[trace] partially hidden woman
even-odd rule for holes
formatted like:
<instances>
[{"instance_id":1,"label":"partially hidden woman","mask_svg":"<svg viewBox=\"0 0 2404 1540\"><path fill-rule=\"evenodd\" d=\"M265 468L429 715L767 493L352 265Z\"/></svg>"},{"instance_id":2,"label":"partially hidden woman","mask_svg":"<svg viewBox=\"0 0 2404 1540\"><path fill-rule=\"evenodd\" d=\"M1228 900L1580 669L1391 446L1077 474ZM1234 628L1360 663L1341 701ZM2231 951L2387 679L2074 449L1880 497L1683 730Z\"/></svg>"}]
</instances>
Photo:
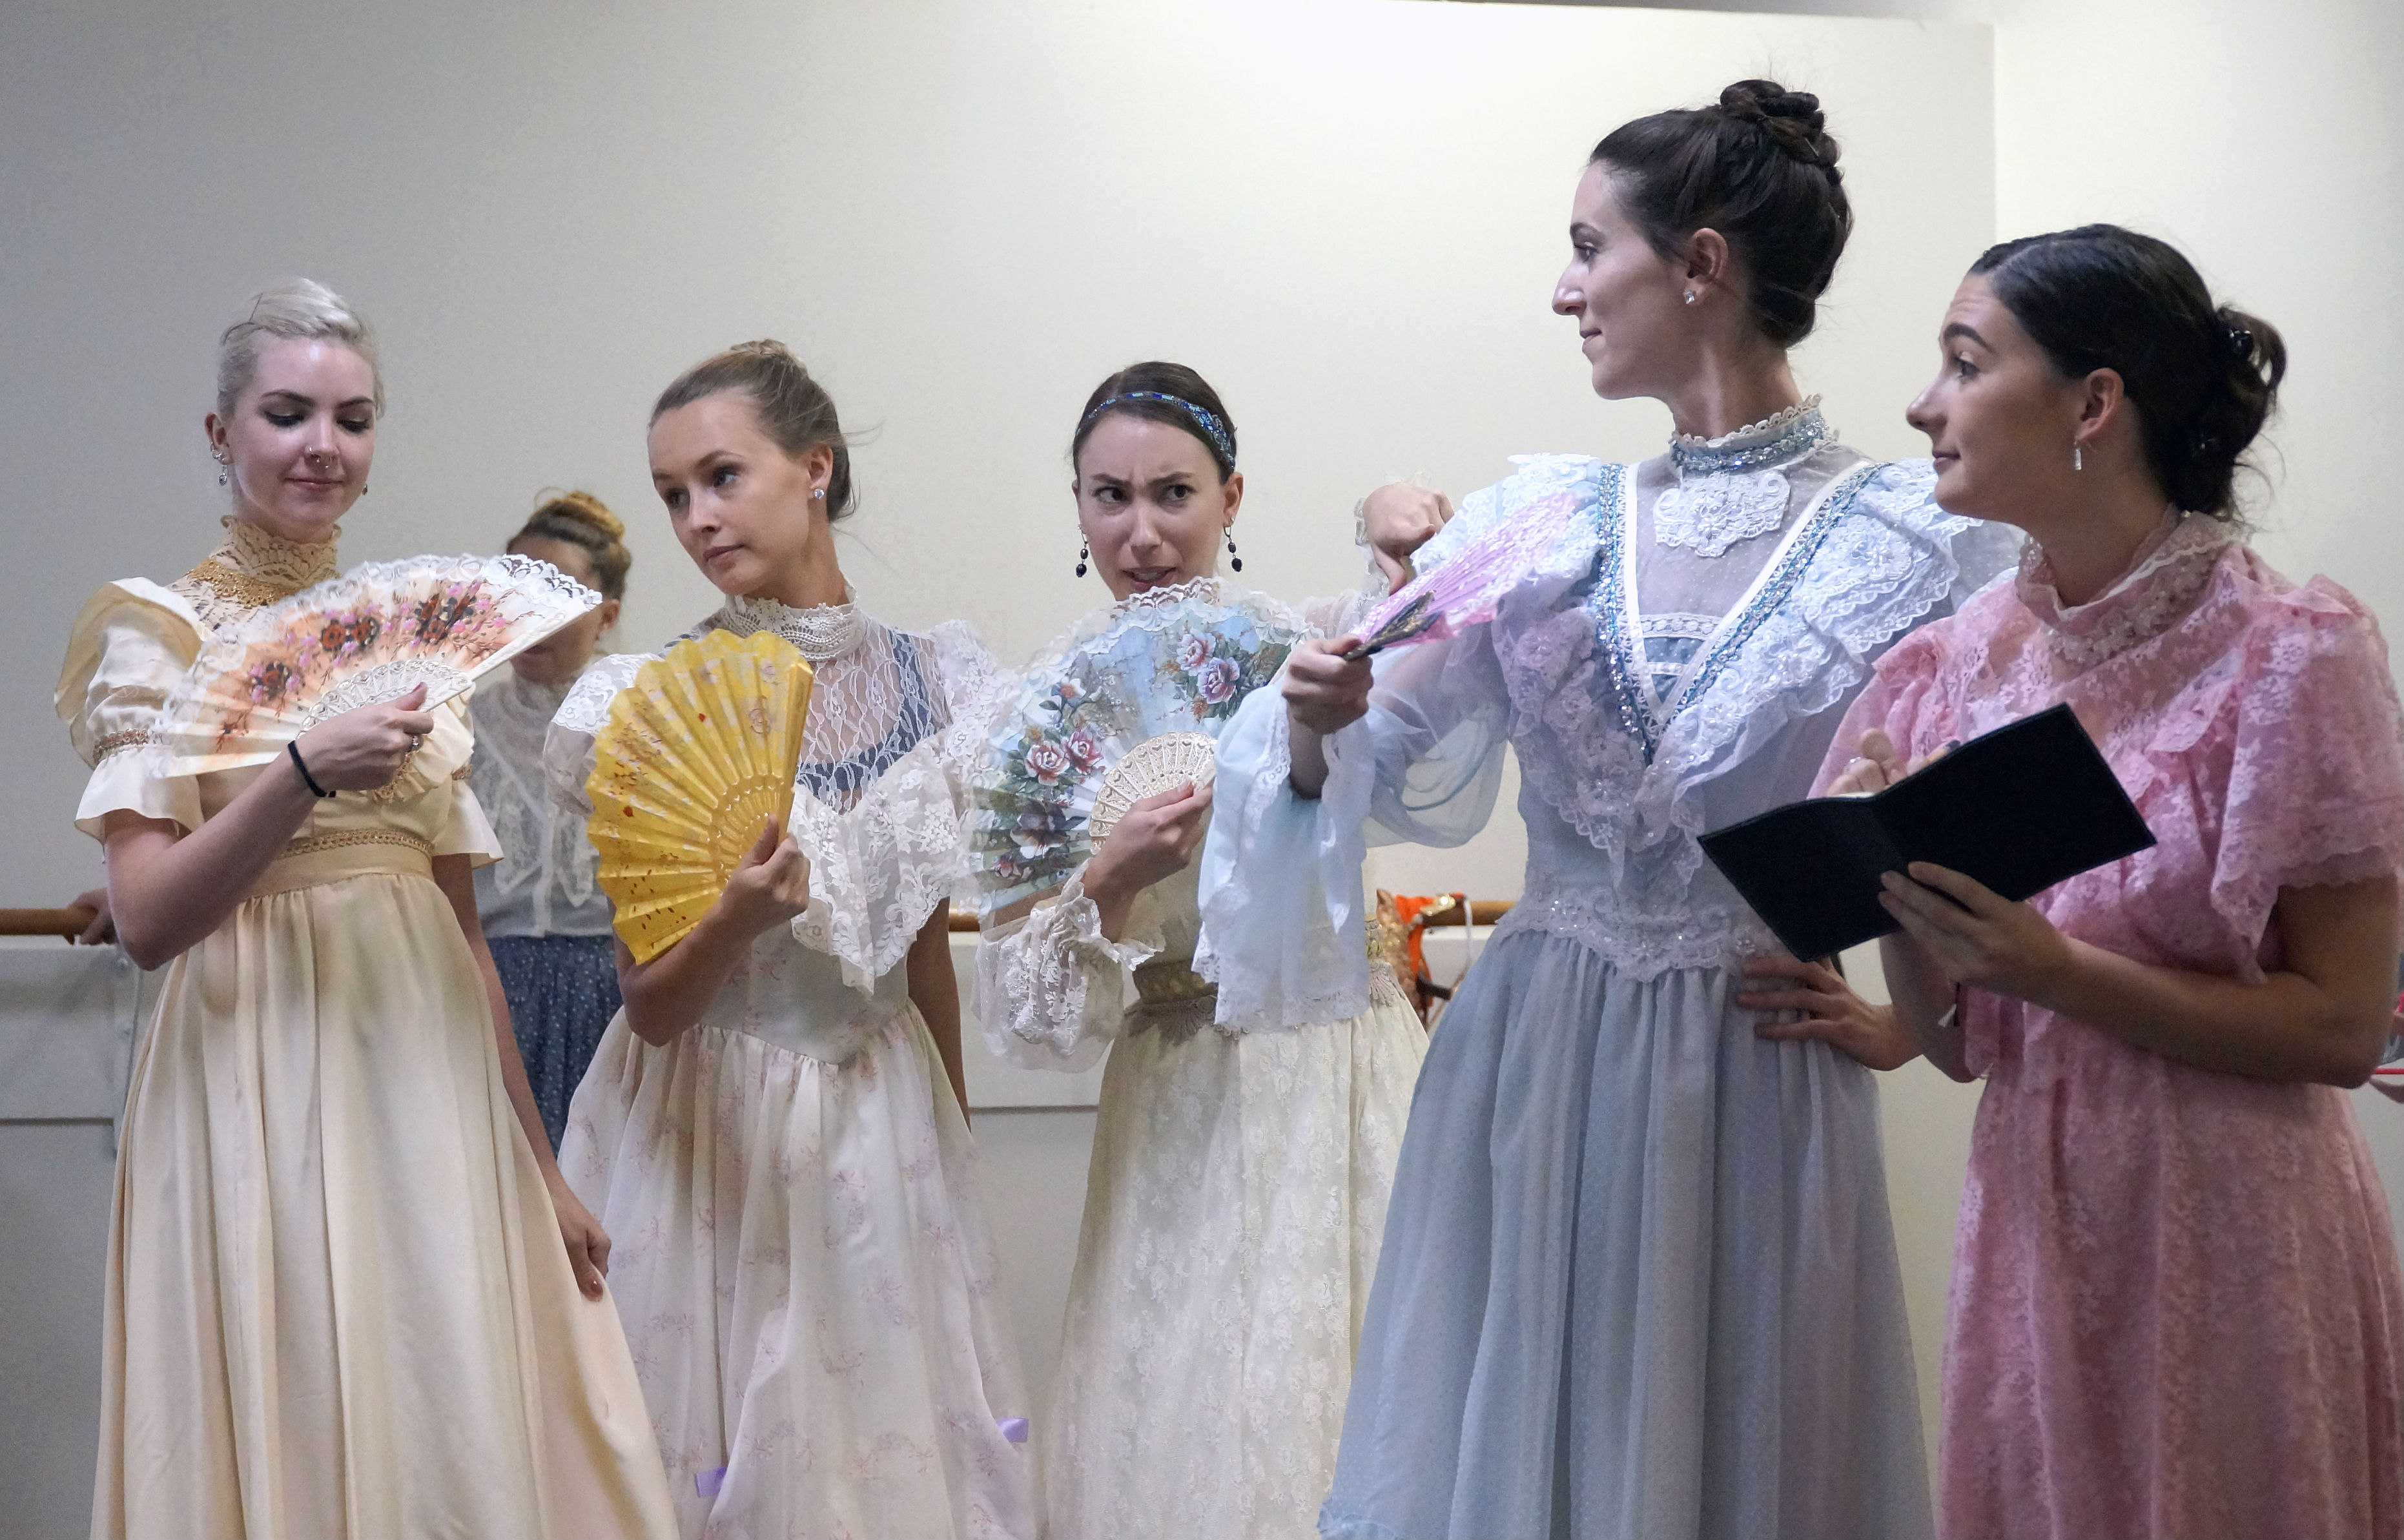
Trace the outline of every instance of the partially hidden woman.
<instances>
[{"instance_id":1,"label":"partially hidden woman","mask_svg":"<svg viewBox=\"0 0 2404 1540\"><path fill-rule=\"evenodd\" d=\"M581 821L563 809L548 792L543 756L549 725L573 684L594 662L598 642L618 620L631 561L621 520L590 492L548 493L506 550L549 563L603 595L603 603L543 641L514 655L507 674L480 683L469 711L477 746L468 783L491 822L505 860L475 872L480 917L501 981L535 1102L553 1150L563 1137L568 1103L620 1003L610 903L596 883L597 856Z\"/></svg>"},{"instance_id":2,"label":"partially hidden woman","mask_svg":"<svg viewBox=\"0 0 2404 1540\"><path fill-rule=\"evenodd\" d=\"M1489 818L1505 743L1516 751L1530 855L1523 892L1434 1033L1407 1130L1322 1533L1353 1540L1515 1536L1871 1540L1928 1534L1932 1523L1902 1286L1886 1203L1872 1065L1909 1057L1890 1017L1860 1002L1829 968L1788 958L1701 853L1697 835L1806 794L1843 710L1880 653L1913 626L1950 611L2005 559L1932 501L1926 463L1876 464L1840 442L1787 367L1844 245L1852 217L1815 97L1746 80L1708 106L1635 119L1604 138L1577 183L1554 310L1575 322L1597 395L1664 401L1677 431L1665 454L1635 465L1548 455L1472 498L1416 557L1437 571L1466 539L1516 527L1528 572L1491 620L1450 639L1346 663L1347 638L1298 648L1280 700L1256 695L1223 741L1216 828L1238 863L1323 861L1330 875L1357 869L1365 838L1458 844ZM1205 891L1205 945L1233 957L1296 928L1276 903L1299 884ZM1842 1043L1784 1041L1798 1026L1762 1008L1800 1007ZM1372 497L1372 539L1385 541L1396 494Z\"/></svg>"},{"instance_id":3,"label":"partially hidden woman","mask_svg":"<svg viewBox=\"0 0 2404 1540\"><path fill-rule=\"evenodd\" d=\"M173 777L148 746L162 707L212 634L334 574L337 522L366 491L383 395L369 329L337 295L311 282L268 288L221 337L208 435L233 504L218 548L172 584L126 578L102 588L77 618L55 702L92 775L77 822L106 843L110 906L128 954L166 973L125 1109L105 1302L103 1418L92 1532L97 1540L238 1536L272 1540L449 1534L664 1539L675 1530L628 1351L597 1269L608 1240L561 1181L531 1099L476 911L470 869L499 853L464 776L472 743L463 709L413 710L423 693L331 717L266 766Z\"/></svg>"},{"instance_id":4,"label":"partially hidden woman","mask_svg":"<svg viewBox=\"0 0 2404 1540\"><path fill-rule=\"evenodd\" d=\"M1083 1071L1107 1053L1080 1241L1052 1391L1038 1427L1051 1540L1249 1540L1307 1535L1328 1480L1405 1118L1427 1036L1389 969L1350 1010L1246 973L1240 955L1218 960L1218 988L1195 973L1197 856L1209 818L1210 790L1189 783L1140 800L1064 885L986 910L978 993L989 1044L1027 1067ZM1190 368L1152 361L1113 373L1088 399L1070 444L1083 550L1113 597L1045 649L1023 675L1022 711L1004 724L980 786L1009 790L1003 763L1025 753L1022 728L1053 722L1092 666L1084 655L1138 627L1162 633L1174 690L1216 722L1304 637L1342 634L1384 586L1294 609L1220 576L1244 492L1234 424L1216 392ZM1081 757L1079 734L1044 731L1064 765ZM1008 875L985 871L989 896Z\"/></svg>"},{"instance_id":5,"label":"partially hidden woman","mask_svg":"<svg viewBox=\"0 0 2404 1540\"><path fill-rule=\"evenodd\" d=\"M704 359L658 399L648 440L652 477L678 541L726 600L688 634L776 632L815 666L789 831L767 829L695 931L644 965L618 949L624 1001L574 1099L561 1159L577 1189L617 1232L613 1281L686 1535L832 1535L1027 1540L1035 1534L1033 1465L1023 1442L1027 1407L997 1282L964 1109L957 990L948 948L948 897L963 874L967 786L1007 680L964 624L903 633L860 611L835 558L832 525L854 503L851 461L832 399L782 343L758 341ZM594 666L564 702L546 749L555 796L579 815L610 701L646 659L620 654Z\"/></svg>"},{"instance_id":6,"label":"partially hidden woman","mask_svg":"<svg viewBox=\"0 0 2404 1540\"><path fill-rule=\"evenodd\" d=\"M2404 1289L2386 1199L2347 1095L2380 1061L2392 1019L2404 831L2404 723L2378 623L2327 577L2290 582L2246 544L2233 477L2273 406L2286 351L2271 325L2214 301L2192 264L2165 243L2105 224L1999 244L1978 259L1943 318L1940 370L1909 413L1930 439L1944 507L2028 533L2019 575L1888 653L1839 732L1823 777L1838 791L1872 790L1945 747L2061 702L2072 706L2156 836L2155 847L2012 904L1964 875L1924 864L1888 876L1885 904L1906 930L1881 945L1898 1012L1934 1063L1958 1080L1983 1079L1956 1242L1945 1365L1939 1517L1953 1539L2404 1536Z\"/></svg>"}]
</instances>

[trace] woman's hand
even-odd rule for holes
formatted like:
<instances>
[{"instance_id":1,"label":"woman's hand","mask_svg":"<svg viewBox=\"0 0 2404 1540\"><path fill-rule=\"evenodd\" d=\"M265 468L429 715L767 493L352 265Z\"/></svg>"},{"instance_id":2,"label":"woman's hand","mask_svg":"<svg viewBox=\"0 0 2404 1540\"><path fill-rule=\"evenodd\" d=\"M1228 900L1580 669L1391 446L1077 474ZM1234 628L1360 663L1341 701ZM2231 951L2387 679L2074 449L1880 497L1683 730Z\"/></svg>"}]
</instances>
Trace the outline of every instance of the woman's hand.
<instances>
[{"instance_id":1,"label":"woman's hand","mask_svg":"<svg viewBox=\"0 0 2404 1540\"><path fill-rule=\"evenodd\" d=\"M1361 642L1355 636L1329 639L1308 639L1298 645L1289 658L1281 689L1293 723L1321 735L1332 735L1365 716L1374 678L1368 659L1348 660L1343 654Z\"/></svg>"},{"instance_id":2,"label":"woman's hand","mask_svg":"<svg viewBox=\"0 0 2404 1540\"><path fill-rule=\"evenodd\" d=\"M588 1298L601 1298L612 1243L603 1227L563 1179L555 1178L549 1186L562 1239L579 1287Z\"/></svg>"},{"instance_id":3,"label":"woman's hand","mask_svg":"<svg viewBox=\"0 0 2404 1540\"><path fill-rule=\"evenodd\" d=\"M77 896L67 907L74 909L91 909L95 916L77 936L70 938L72 945L105 945L116 943L117 933L107 888L104 885Z\"/></svg>"},{"instance_id":4,"label":"woman's hand","mask_svg":"<svg viewBox=\"0 0 2404 1540\"><path fill-rule=\"evenodd\" d=\"M727 924L747 940L805 913L809 900L810 864L792 835L781 833L776 821L770 819L732 876L716 904Z\"/></svg>"},{"instance_id":5,"label":"woman's hand","mask_svg":"<svg viewBox=\"0 0 2404 1540\"><path fill-rule=\"evenodd\" d=\"M1414 579L1410 556L1451 518L1455 509L1442 492L1405 483L1390 483L1374 490L1363 499L1361 511L1363 534L1376 563L1388 579L1390 594Z\"/></svg>"},{"instance_id":6,"label":"woman's hand","mask_svg":"<svg viewBox=\"0 0 2404 1540\"><path fill-rule=\"evenodd\" d=\"M1807 962L1786 956L1764 956L1750 960L1743 971L1751 978L1785 981L1783 985L1740 991L1736 1001L1746 1008L1772 1012L1801 1012L1801 1019L1766 1021L1755 1025L1756 1035L1764 1040L1785 1042L1823 1041L1876 1071L1894 1070L1920 1056L1920 1045L1891 1007L1876 1005L1859 996L1837 971L1820 962Z\"/></svg>"},{"instance_id":7,"label":"woman's hand","mask_svg":"<svg viewBox=\"0 0 2404 1540\"><path fill-rule=\"evenodd\" d=\"M1857 757L1850 761L1825 794L1831 796L1860 796L1873 794L1928 766L1956 746L1946 744L1904 764L1887 734L1872 728L1861 739Z\"/></svg>"},{"instance_id":8,"label":"woman's hand","mask_svg":"<svg viewBox=\"0 0 2404 1540\"><path fill-rule=\"evenodd\" d=\"M316 786L330 791L376 790L391 784L434 724L433 716L423 708L426 692L422 684L398 699L341 713L302 734L296 747Z\"/></svg>"},{"instance_id":9,"label":"woman's hand","mask_svg":"<svg viewBox=\"0 0 2404 1540\"><path fill-rule=\"evenodd\" d=\"M1207 834L1211 805L1211 788L1186 784L1135 801L1088 863L1080 886L1100 912L1102 934L1113 941L1119 941L1131 903L1143 889L1189 867Z\"/></svg>"},{"instance_id":10,"label":"woman's hand","mask_svg":"<svg viewBox=\"0 0 2404 1540\"><path fill-rule=\"evenodd\" d=\"M1974 878L1932 863L1913 861L1906 874L1885 873L1880 903L1944 976L1956 986L1970 985L2023 1000L2043 1002L2076 961L2071 944L2032 903L2007 902Z\"/></svg>"}]
</instances>

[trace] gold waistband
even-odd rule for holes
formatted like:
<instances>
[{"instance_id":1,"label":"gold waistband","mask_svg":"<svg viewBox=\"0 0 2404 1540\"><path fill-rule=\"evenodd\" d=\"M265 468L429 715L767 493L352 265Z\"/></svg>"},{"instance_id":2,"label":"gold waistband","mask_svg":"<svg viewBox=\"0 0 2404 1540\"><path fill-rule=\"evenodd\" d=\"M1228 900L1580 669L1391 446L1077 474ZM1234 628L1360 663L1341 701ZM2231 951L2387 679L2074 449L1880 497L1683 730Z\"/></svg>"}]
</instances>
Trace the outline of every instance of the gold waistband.
<instances>
[{"instance_id":1,"label":"gold waistband","mask_svg":"<svg viewBox=\"0 0 2404 1540\"><path fill-rule=\"evenodd\" d=\"M404 831L380 827L365 827L292 839L252 887L245 897L256 898L292 891L367 874L430 876L434 847L428 840Z\"/></svg>"},{"instance_id":2,"label":"gold waistband","mask_svg":"<svg viewBox=\"0 0 2404 1540\"><path fill-rule=\"evenodd\" d=\"M1141 1004L1148 1006L1175 1005L1207 998L1215 993L1215 986L1188 968L1183 959L1146 962L1134 969L1134 983Z\"/></svg>"}]
</instances>

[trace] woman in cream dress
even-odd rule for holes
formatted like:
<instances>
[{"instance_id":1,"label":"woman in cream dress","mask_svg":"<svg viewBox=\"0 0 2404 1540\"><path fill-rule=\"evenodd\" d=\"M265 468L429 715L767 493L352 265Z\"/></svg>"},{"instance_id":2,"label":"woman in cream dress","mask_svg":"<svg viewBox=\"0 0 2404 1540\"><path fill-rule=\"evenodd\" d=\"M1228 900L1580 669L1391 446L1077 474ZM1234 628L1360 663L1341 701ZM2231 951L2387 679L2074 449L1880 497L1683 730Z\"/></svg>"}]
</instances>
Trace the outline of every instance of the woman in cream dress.
<instances>
[{"instance_id":1,"label":"woman in cream dress","mask_svg":"<svg viewBox=\"0 0 2404 1540\"><path fill-rule=\"evenodd\" d=\"M830 525L851 503L849 464L833 402L781 344L755 342L706 359L670 386L655 410L650 443L653 477L679 540L727 600L693 630L780 634L812 661L815 674L789 833L767 830L697 929L643 965L618 950L625 1000L573 1101L561 1159L572 1182L619 1239L612 1276L685 1535L772 1540L1030 1540L1037 1531L1022 1392L999 1300L963 1110L957 987L948 950L948 898L960 873L966 782L1003 682L972 634L955 623L917 635L883 626L848 603ZM622 655L598 663L568 695L550 737L554 795L580 813L608 704L647 659Z\"/></svg>"},{"instance_id":2,"label":"woman in cream dress","mask_svg":"<svg viewBox=\"0 0 2404 1540\"><path fill-rule=\"evenodd\" d=\"M1397 1153L1427 1035L1389 970L1377 968L1369 999L1333 1006L1305 971L1273 976L1248 969L1244 955L1195 961L1197 853L1209 820L1210 792L1189 785L1139 800L1065 887L993 909L979 962L979 1003L993 1050L1027 1067L1083 1071L1109 1053L1057 1370L1039 1430L1052 1540L1279 1540L1308 1535L1329 1480ZM1027 668L1024 702L1038 709L1083 647L1130 625L1187 634L1180 651L1205 703L1276 668L1219 658L1194 629L1230 622L1289 638L1341 633L1367 608L1360 593L1298 612L1220 580L1217 562L1243 497L1233 428L1214 391L1191 369L1152 362L1114 373L1090 399L1072 444L1079 520L1088 553L1116 602L1083 620ZM997 750L980 784L1005 777Z\"/></svg>"},{"instance_id":3,"label":"woman in cream dress","mask_svg":"<svg viewBox=\"0 0 2404 1540\"><path fill-rule=\"evenodd\" d=\"M77 821L105 841L115 921L134 960L168 970L126 1106L105 1290L103 1419L92 1534L143 1540L338 1540L349 1536L665 1537L674 1527L625 1345L594 1265L608 1242L556 1176L475 917L469 867L496 854L490 831L462 780L472 743L460 709L415 710L418 695L331 718L267 766L174 778L147 746L161 707L213 631L334 574L335 522L365 489L381 394L366 329L337 297L312 284L265 292L221 342L218 404L207 426L235 502L224 544L173 585L129 578L101 589L77 622L56 703L92 774Z\"/></svg>"}]
</instances>

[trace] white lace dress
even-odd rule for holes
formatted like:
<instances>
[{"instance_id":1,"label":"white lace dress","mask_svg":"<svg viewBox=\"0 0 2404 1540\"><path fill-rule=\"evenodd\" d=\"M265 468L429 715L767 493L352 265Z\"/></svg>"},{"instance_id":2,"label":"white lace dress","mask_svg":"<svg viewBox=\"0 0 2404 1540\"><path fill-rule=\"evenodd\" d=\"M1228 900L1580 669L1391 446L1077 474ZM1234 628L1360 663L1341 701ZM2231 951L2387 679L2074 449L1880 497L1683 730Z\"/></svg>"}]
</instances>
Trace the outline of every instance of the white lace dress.
<instances>
[{"instance_id":1,"label":"white lace dress","mask_svg":"<svg viewBox=\"0 0 2404 1540\"><path fill-rule=\"evenodd\" d=\"M1933 504L1926 464L1873 465L1835 442L1810 404L1753 429L1633 466L1546 455L1475 497L1420 559L1433 567L1472 534L1568 497L1574 512L1494 619L1451 640L1386 653L1368 717L1329 740L1330 778L1316 804L1293 795L1282 703L1255 696L1223 736L1215 842L1231 863L1202 893L1206 945L1233 956L1303 934L1292 870L1356 871L1366 839L1458 844L1489 817L1505 740L1518 754L1530 855L1524 891L1434 1033L1404 1148L1322 1533L1356 1540L1512 1539L1887 1540L1932 1532L1900 1274L1886 1207L1872 1074L1823 1044L1764 1043L1736 1003L1741 960L1776 944L1700 853L1696 835L1806 794L1839 718L1882 650L1915 623L1950 611L2010 553ZM1362 931L1357 903L1334 907L1346 966Z\"/></svg>"},{"instance_id":2,"label":"white lace dress","mask_svg":"<svg viewBox=\"0 0 2404 1540\"><path fill-rule=\"evenodd\" d=\"M688 1540L930 1540L1035 1535L1035 1472L1017 1423L1028 1414L999 1297L972 1141L905 978L908 946L960 878L965 784L1005 683L965 626L910 635L856 615L733 600L695 629L778 630L819 657L791 823L811 865L811 904L801 917L763 934L694 1028L655 1047L613 1020L572 1104L561 1168L615 1239L610 1277ZM547 750L553 794L578 808L609 700L645 659L621 655L596 664L561 707Z\"/></svg>"},{"instance_id":3,"label":"white lace dress","mask_svg":"<svg viewBox=\"0 0 2404 1540\"><path fill-rule=\"evenodd\" d=\"M1427 1035L1386 968L1351 1010L1232 1016L1194 968L1198 864L1140 895L1120 943L1102 938L1097 909L1076 881L989 933L979 958L979 1007L993 1051L1027 1067L1083 1070L1109 1051L1058 1366L1039 1428L1051 1540L1280 1540L1307 1535L1329 1480L1398 1150ZM1276 602L1215 584L1216 595L1287 628L1337 632L1363 608L1356 595L1297 613ZM1027 679L1048 679L1077 642L1151 607L1169 624L1178 611L1143 596L1090 616L1028 667ZM1221 975L1242 973L1239 955L1218 964Z\"/></svg>"}]
</instances>

